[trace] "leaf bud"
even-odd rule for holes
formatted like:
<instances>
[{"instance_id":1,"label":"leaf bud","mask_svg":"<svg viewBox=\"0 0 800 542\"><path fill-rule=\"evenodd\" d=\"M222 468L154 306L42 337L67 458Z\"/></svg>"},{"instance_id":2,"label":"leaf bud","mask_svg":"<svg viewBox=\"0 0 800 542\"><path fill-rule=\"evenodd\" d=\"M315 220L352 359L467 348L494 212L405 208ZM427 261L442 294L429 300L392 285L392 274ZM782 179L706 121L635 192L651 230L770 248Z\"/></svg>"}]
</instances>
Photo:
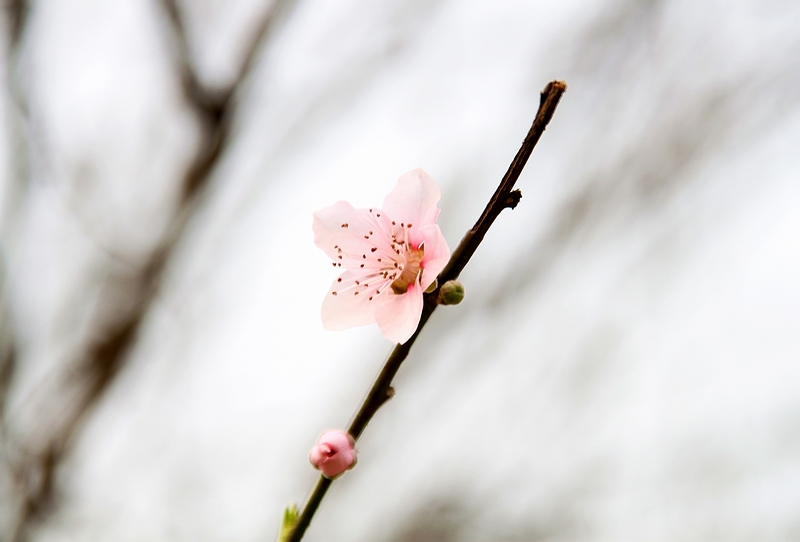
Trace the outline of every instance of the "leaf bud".
<instances>
[{"instance_id":1,"label":"leaf bud","mask_svg":"<svg viewBox=\"0 0 800 542\"><path fill-rule=\"evenodd\" d=\"M459 282L455 280L450 280L441 286L438 297L438 303L444 305L457 305L463 300L465 293L463 285Z\"/></svg>"}]
</instances>

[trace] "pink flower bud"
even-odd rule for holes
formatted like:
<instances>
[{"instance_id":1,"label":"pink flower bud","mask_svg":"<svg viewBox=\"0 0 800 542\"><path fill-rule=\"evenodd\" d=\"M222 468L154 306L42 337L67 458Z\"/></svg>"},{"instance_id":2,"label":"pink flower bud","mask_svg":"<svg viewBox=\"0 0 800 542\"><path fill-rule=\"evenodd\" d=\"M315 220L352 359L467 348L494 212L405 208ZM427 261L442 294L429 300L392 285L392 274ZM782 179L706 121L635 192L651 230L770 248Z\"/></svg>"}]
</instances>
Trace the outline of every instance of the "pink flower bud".
<instances>
[{"instance_id":1,"label":"pink flower bud","mask_svg":"<svg viewBox=\"0 0 800 542\"><path fill-rule=\"evenodd\" d=\"M330 430L322 433L317 442L310 452L309 459L311 463L316 469L320 470L325 477L332 479L337 477L345 471L354 467L357 462L357 454L354 448L355 444L353 437L344 431L336 430Z\"/></svg>"}]
</instances>

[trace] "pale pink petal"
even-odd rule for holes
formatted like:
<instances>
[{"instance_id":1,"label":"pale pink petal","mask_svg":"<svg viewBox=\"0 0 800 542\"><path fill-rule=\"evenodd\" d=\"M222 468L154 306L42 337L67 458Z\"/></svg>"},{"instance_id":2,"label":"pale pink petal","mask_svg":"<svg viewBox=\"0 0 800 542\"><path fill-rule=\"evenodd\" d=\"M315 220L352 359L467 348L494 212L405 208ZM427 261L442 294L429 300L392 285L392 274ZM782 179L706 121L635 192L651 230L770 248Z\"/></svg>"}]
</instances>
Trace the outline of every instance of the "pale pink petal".
<instances>
[{"instance_id":1,"label":"pale pink petal","mask_svg":"<svg viewBox=\"0 0 800 542\"><path fill-rule=\"evenodd\" d=\"M437 206L441 193L436 181L422 169L418 168L404 174L400 177L396 186L386 197L384 201L383 210L398 224L402 223L406 225L411 224L411 230L436 222L440 211Z\"/></svg>"},{"instance_id":2,"label":"pale pink petal","mask_svg":"<svg viewBox=\"0 0 800 542\"><path fill-rule=\"evenodd\" d=\"M321 462L317 467L325 477L333 479L339 476L354 466L356 462L356 456L353 451L345 450L347 451L340 452Z\"/></svg>"},{"instance_id":3,"label":"pale pink petal","mask_svg":"<svg viewBox=\"0 0 800 542\"><path fill-rule=\"evenodd\" d=\"M369 324L375 321L375 310L384 301L385 295L378 296L372 295L373 285L368 283L367 288L363 287L362 274L349 271L344 271L333 283L323 301L321 314L323 327L328 330L341 330ZM378 288L378 282L373 288ZM356 285L357 280L362 284Z\"/></svg>"},{"instance_id":4,"label":"pale pink petal","mask_svg":"<svg viewBox=\"0 0 800 542\"><path fill-rule=\"evenodd\" d=\"M312 449L309 455L309 460L317 469L323 461L327 459L328 455L332 452L331 448L325 445L317 444Z\"/></svg>"},{"instance_id":5,"label":"pale pink petal","mask_svg":"<svg viewBox=\"0 0 800 542\"><path fill-rule=\"evenodd\" d=\"M337 255L337 251L334 247L341 244L341 238L347 236L351 233L341 226L345 224L355 223L360 219L358 211L345 201L340 201L313 214L313 229L315 237L314 241L317 246L328 254L332 259L336 259Z\"/></svg>"},{"instance_id":6,"label":"pale pink petal","mask_svg":"<svg viewBox=\"0 0 800 542\"><path fill-rule=\"evenodd\" d=\"M341 201L314 213L313 227L315 244L324 251L335 262L346 268L360 268L360 264L374 265L377 250L384 246L389 251L391 224L380 210L355 209L347 202Z\"/></svg>"},{"instance_id":7,"label":"pale pink petal","mask_svg":"<svg viewBox=\"0 0 800 542\"><path fill-rule=\"evenodd\" d=\"M375 313L375 318L384 337L393 342L403 344L411 337L416 330L419 323L423 306L423 290L420 285L418 277L416 282L409 285L407 292L399 295L395 294L387 295L385 301L378 308Z\"/></svg>"},{"instance_id":8,"label":"pale pink petal","mask_svg":"<svg viewBox=\"0 0 800 542\"><path fill-rule=\"evenodd\" d=\"M423 241L424 245L424 255L421 266L423 270L420 283L424 291L436 278L450 259L450 250L446 241L441 232L437 224L432 224L419 228L419 234Z\"/></svg>"},{"instance_id":9,"label":"pale pink petal","mask_svg":"<svg viewBox=\"0 0 800 542\"><path fill-rule=\"evenodd\" d=\"M318 439L318 444L325 444L330 446L336 450L342 450L354 447L354 442L351 436L342 430L333 430L328 430L323 432Z\"/></svg>"}]
</instances>

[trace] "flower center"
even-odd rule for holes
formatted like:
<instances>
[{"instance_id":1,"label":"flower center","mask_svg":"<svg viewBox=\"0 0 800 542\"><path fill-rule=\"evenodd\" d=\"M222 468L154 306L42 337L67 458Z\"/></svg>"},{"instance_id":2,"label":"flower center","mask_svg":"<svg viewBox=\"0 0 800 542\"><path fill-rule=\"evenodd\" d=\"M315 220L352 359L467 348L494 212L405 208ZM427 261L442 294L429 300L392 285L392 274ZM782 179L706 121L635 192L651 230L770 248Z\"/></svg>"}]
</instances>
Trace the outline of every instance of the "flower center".
<instances>
[{"instance_id":1,"label":"flower center","mask_svg":"<svg viewBox=\"0 0 800 542\"><path fill-rule=\"evenodd\" d=\"M417 249L408 248L405 257L406 262L399 277L398 277L391 283L391 287L394 293L399 295L406 293L410 284L416 282L418 276L421 271L421 263L423 259L424 251L424 247L421 246Z\"/></svg>"}]
</instances>

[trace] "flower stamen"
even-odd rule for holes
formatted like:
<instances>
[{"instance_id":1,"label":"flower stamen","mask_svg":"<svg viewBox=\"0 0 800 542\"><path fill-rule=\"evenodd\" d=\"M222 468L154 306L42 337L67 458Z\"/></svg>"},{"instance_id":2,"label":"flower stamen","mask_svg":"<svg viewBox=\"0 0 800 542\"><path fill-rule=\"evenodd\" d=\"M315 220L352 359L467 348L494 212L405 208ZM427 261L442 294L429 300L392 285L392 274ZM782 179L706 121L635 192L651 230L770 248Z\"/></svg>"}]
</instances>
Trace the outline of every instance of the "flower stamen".
<instances>
[{"instance_id":1,"label":"flower stamen","mask_svg":"<svg viewBox=\"0 0 800 542\"><path fill-rule=\"evenodd\" d=\"M424 255L424 249L422 246L417 249L409 249L406 254L406 261L402 269L400 276L394 280L391 284L392 289L394 293L399 295L407 292L409 285L417 281L417 277L421 272L421 265Z\"/></svg>"}]
</instances>

